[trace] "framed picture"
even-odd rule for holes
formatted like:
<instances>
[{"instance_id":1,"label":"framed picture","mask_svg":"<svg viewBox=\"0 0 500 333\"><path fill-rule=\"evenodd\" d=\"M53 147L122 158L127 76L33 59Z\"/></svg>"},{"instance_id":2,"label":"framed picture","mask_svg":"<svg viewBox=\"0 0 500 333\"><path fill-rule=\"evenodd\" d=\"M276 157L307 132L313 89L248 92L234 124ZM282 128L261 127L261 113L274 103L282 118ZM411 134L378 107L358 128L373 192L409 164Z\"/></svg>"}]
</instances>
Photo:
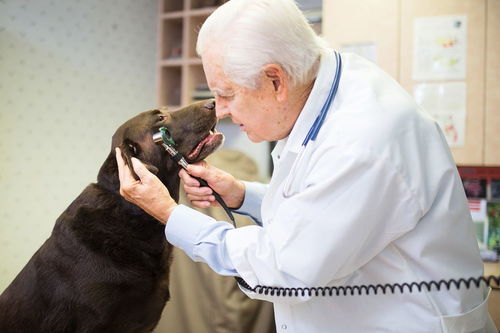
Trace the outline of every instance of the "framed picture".
<instances>
[{"instance_id":1,"label":"framed picture","mask_svg":"<svg viewBox=\"0 0 500 333\"><path fill-rule=\"evenodd\" d=\"M491 200L496 201L500 201L500 179L492 179L490 185Z\"/></svg>"},{"instance_id":2,"label":"framed picture","mask_svg":"<svg viewBox=\"0 0 500 333\"><path fill-rule=\"evenodd\" d=\"M472 178L464 178L462 179L467 198L486 198L486 186L487 182L486 179Z\"/></svg>"}]
</instances>

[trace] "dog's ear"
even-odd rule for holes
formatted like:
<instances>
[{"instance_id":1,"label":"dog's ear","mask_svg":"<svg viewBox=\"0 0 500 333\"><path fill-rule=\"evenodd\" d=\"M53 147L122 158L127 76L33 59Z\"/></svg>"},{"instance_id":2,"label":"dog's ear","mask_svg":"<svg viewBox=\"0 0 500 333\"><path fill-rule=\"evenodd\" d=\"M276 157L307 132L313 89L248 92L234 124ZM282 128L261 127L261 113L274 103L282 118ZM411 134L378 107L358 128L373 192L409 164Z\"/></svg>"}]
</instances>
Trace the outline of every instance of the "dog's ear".
<instances>
[{"instance_id":1,"label":"dog's ear","mask_svg":"<svg viewBox=\"0 0 500 333\"><path fill-rule=\"evenodd\" d=\"M133 176L136 180L140 180L133 168L131 157L135 157L139 159L139 155L141 151L140 145L130 140L125 139L120 146L122 157L125 163L129 168ZM159 171L158 168L142 160L141 161L149 171L156 175Z\"/></svg>"}]
</instances>

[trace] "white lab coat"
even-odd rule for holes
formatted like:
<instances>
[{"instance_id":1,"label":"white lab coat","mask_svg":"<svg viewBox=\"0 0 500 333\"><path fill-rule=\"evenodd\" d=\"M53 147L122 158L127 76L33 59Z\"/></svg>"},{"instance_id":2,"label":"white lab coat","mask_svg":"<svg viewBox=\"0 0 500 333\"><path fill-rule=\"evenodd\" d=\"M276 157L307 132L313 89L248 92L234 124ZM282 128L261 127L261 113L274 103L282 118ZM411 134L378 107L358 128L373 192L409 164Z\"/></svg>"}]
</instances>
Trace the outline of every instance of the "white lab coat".
<instances>
[{"instance_id":1,"label":"white lab coat","mask_svg":"<svg viewBox=\"0 0 500 333\"><path fill-rule=\"evenodd\" d=\"M483 269L462 184L444 138L436 122L420 111L411 97L390 77L371 63L353 54L342 54L343 70L338 93L316 141L309 143L302 161L293 176L292 197L283 197L283 185L297 156L301 144L326 98L335 74L335 59L332 52L322 57L319 73L310 96L289 137L279 142L272 154L275 170L269 186L247 183L247 196L242 210L251 209L251 202L262 202L260 209L249 212L261 216L263 226L242 227L226 233L226 246L232 263L242 278L252 286L304 287L396 283L482 276ZM317 297L273 297L247 292L249 297L273 301L278 332L496 332L487 310L487 298L489 291L487 287L455 290L454 286L450 291L401 293L385 295Z\"/></svg>"}]
</instances>

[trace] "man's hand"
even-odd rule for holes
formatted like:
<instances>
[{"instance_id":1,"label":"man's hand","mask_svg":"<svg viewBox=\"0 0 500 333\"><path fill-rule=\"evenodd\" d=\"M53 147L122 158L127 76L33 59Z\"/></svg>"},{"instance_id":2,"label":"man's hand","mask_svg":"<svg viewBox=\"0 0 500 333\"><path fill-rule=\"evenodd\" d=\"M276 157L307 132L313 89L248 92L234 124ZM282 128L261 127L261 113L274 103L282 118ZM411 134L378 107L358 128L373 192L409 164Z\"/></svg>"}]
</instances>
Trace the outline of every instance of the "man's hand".
<instances>
[{"instance_id":1,"label":"man's hand","mask_svg":"<svg viewBox=\"0 0 500 333\"><path fill-rule=\"evenodd\" d=\"M184 189L193 206L201 208L206 208L210 206L219 206L212 194L212 190L207 187L200 187L199 181L189 175L196 176L205 180L213 190L214 190L221 196L228 207L233 208L239 208L242 204L244 199L245 189L244 184L236 179L230 174L212 166L203 161L197 163L188 165L188 172L182 168L178 174L184 183Z\"/></svg>"},{"instance_id":2,"label":"man's hand","mask_svg":"<svg viewBox=\"0 0 500 333\"><path fill-rule=\"evenodd\" d=\"M132 158L133 169L141 180L135 180L129 168L125 163L122 157L120 149L116 147L116 158L117 162L120 182L120 194L127 200L135 204L165 225L173 210L177 205L170 195L169 191L159 179L153 174L136 158Z\"/></svg>"}]
</instances>

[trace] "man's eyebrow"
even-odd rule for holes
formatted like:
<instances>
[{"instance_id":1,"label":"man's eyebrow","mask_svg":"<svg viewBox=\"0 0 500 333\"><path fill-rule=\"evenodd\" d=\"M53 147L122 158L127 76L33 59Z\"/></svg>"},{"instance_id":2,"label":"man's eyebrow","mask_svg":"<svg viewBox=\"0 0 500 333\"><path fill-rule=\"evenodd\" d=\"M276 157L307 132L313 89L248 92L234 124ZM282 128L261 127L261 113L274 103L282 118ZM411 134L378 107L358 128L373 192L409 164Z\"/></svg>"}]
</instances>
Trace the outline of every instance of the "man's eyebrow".
<instances>
[{"instance_id":1,"label":"man's eyebrow","mask_svg":"<svg viewBox=\"0 0 500 333\"><path fill-rule=\"evenodd\" d=\"M225 96L223 95L228 95L232 94L232 91L230 90L226 90L219 88L213 88L209 90L213 91L211 92L215 94Z\"/></svg>"}]
</instances>

